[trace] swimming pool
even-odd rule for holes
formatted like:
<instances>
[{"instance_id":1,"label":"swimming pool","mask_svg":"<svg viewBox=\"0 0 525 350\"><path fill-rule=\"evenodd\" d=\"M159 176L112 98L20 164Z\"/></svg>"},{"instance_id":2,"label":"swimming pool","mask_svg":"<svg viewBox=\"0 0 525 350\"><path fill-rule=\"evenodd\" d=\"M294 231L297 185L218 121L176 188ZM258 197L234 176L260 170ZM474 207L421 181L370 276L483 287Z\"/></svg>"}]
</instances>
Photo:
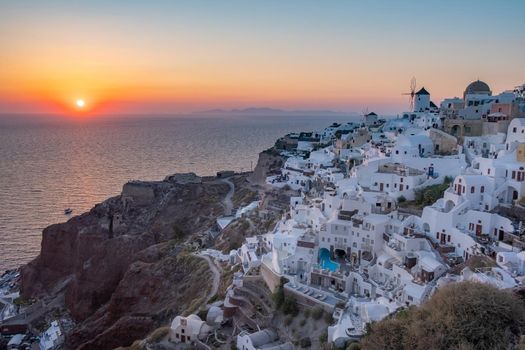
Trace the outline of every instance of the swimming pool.
<instances>
[{"instance_id":1,"label":"swimming pool","mask_svg":"<svg viewBox=\"0 0 525 350\"><path fill-rule=\"evenodd\" d=\"M319 252L319 254L320 264L321 268L331 270L329 271L334 272L339 268L339 264L331 260L330 259L330 254L329 250L325 248L321 248Z\"/></svg>"}]
</instances>

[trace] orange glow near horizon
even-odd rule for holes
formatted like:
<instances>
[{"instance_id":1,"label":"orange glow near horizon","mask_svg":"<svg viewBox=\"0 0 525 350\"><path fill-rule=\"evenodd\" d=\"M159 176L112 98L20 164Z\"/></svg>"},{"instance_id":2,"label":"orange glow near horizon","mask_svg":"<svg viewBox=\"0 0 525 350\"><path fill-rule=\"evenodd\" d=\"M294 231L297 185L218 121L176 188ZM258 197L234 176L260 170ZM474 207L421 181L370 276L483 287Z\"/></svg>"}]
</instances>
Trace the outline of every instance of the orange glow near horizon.
<instances>
[{"instance_id":1,"label":"orange glow near horizon","mask_svg":"<svg viewBox=\"0 0 525 350\"><path fill-rule=\"evenodd\" d=\"M488 27L475 35L509 48L506 54L470 46L469 33L461 38L442 31L452 31L453 25L444 27L438 15L435 20L427 18L427 8L416 1L408 9L399 4L386 11L377 6L351 2L305 6L300 1L293 5L287 2L240 2L231 7L209 2L203 9L198 5L161 1L155 6L135 1L125 5L63 2L61 6L47 6L35 1L29 5L25 2L0 5L0 30L2 41L0 60L0 113L14 111L92 115L107 113L180 113L219 108L269 107L291 109L326 109L359 112L366 108L381 113L398 113L408 109L408 100L400 94L407 91L412 75L417 77L418 87L425 86L435 104L445 97L460 96L467 84L478 78L487 82L495 93L514 87L525 80L525 73L517 69L523 56L522 32L505 27L505 36ZM402 25L425 17L421 30L416 33ZM462 15L448 20L461 26L469 17L464 12L456 11ZM402 21L390 14L399 7L398 16L408 16L411 21ZM378 16L376 25L370 26L367 19L371 13ZM433 11L449 13L449 7L436 5ZM424 17L410 15L410 9L425 11ZM504 11L505 5L497 5L506 15L517 11ZM83 107L76 105L78 99L86 100ZM518 26L519 21L508 21L507 25ZM479 15L470 19L479 23ZM405 31L414 37L408 41ZM419 42L426 44L424 49L418 46ZM483 16L491 11L480 11Z\"/></svg>"}]
</instances>

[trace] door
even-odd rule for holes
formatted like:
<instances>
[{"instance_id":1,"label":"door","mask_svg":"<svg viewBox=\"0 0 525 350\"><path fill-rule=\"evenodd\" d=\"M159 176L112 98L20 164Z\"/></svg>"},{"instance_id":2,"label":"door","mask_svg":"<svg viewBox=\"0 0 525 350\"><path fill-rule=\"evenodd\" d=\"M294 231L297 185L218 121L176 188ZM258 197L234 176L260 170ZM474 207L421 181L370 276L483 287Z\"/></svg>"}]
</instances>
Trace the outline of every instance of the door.
<instances>
[{"instance_id":1,"label":"door","mask_svg":"<svg viewBox=\"0 0 525 350\"><path fill-rule=\"evenodd\" d=\"M400 184L399 189L401 191L403 191L404 187L404 185L402 184Z\"/></svg>"},{"instance_id":2,"label":"door","mask_svg":"<svg viewBox=\"0 0 525 350\"><path fill-rule=\"evenodd\" d=\"M476 236L481 236L482 232L482 225L477 224L476 227Z\"/></svg>"},{"instance_id":3,"label":"door","mask_svg":"<svg viewBox=\"0 0 525 350\"><path fill-rule=\"evenodd\" d=\"M380 183L380 190L382 193L383 189L384 184L382 183Z\"/></svg>"},{"instance_id":4,"label":"door","mask_svg":"<svg viewBox=\"0 0 525 350\"><path fill-rule=\"evenodd\" d=\"M186 340L186 336L185 335L181 335L181 342L185 342Z\"/></svg>"},{"instance_id":5,"label":"door","mask_svg":"<svg viewBox=\"0 0 525 350\"><path fill-rule=\"evenodd\" d=\"M441 233L441 237L440 242L443 246L446 242L446 235L443 233Z\"/></svg>"}]
</instances>

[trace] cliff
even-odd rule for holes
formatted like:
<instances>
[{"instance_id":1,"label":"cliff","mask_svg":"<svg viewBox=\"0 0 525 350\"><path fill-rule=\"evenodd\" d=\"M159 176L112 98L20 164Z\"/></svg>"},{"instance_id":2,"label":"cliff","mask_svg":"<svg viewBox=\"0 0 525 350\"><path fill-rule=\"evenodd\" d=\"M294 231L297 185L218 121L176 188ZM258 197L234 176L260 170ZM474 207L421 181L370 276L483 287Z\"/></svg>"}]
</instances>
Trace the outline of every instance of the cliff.
<instances>
[{"instance_id":1,"label":"cliff","mask_svg":"<svg viewBox=\"0 0 525 350\"><path fill-rule=\"evenodd\" d=\"M274 146L273 147L260 153L259 154L258 161L255 168L253 172L250 176L250 180L254 183L259 184L264 184L266 177L275 174L280 173L280 170L285 161L285 157L281 156Z\"/></svg>"},{"instance_id":2,"label":"cliff","mask_svg":"<svg viewBox=\"0 0 525 350\"><path fill-rule=\"evenodd\" d=\"M183 241L197 235L204 235L225 209L221 202L229 190L229 185L221 181L208 180L201 183L181 183L168 180L159 182L132 182L125 185L121 195L97 205L89 212L73 218L67 222L50 226L43 231L41 253L36 259L22 268L21 293L24 298L39 298L45 300L47 305L56 304L60 299L75 323L74 329L67 334L65 347L73 349L110 349L131 344L134 339L141 338L154 328L167 323L174 315L192 311L206 295L210 287L206 282L211 273L205 260L191 255L184 251Z\"/></svg>"}]
</instances>

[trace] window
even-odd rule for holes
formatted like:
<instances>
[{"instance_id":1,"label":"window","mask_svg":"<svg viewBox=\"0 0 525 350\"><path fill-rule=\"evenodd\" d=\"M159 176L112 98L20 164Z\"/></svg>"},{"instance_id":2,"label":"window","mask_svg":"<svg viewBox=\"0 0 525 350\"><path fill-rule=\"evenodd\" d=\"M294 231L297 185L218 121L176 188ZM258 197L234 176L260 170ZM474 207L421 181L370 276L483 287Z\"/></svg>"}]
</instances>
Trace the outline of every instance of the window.
<instances>
[{"instance_id":1,"label":"window","mask_svg":"<svg viewBox=\"0 0 525 350\"><path fill-rule=\"evenodd\" d=\"M475 193L475 187L473 186L471 186L471 190L470 191L471 193Z\"/></svg>"},{"instance_id":2,"label":"window","mask_svg":"<svg viewBox=\"0 0 525 350\"><path fill-rule=\"evenodd\" d=\"M480 188L480 192L483 193L484 193L484 186L481 186Z\"/></svg>"},{"instance_id":3,"label":"window","mask_svg":"<svg viewBox=\"0 0 525 350\"><path fill-rule=\"evenodd\" d=\"M516 133L517 132L517 128L515 126L513 129L513 133Z\"/></svg>"},{"instance_id":4,"label":"window","mask_svg":"<svg viewBox=\"0 0 525 350\"><path fill-rule=\"evenodd\" d=\"M490 175L491 171L491 170L489 167L487 170L487 174Z\"/></svg>"}]
</instances>

